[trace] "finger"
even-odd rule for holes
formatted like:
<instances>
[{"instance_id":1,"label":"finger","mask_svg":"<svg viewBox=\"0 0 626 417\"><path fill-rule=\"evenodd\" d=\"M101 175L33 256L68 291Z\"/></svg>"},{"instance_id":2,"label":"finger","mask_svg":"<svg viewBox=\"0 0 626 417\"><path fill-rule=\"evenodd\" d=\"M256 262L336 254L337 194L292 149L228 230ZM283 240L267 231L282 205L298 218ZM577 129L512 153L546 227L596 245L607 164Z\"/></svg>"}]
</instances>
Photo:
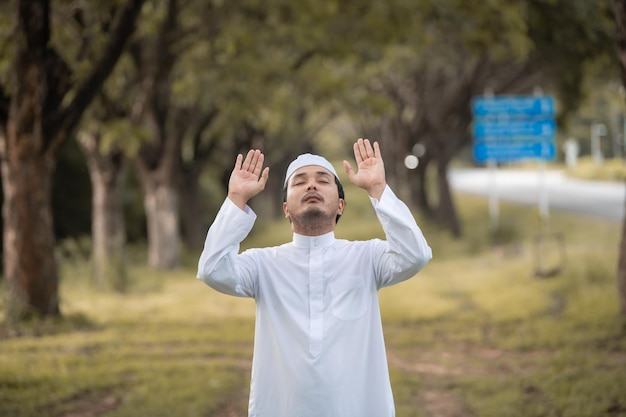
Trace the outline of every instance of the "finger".
<instances>
[{"instance_id":1,"label":"finger","mask_svg":"<svg viewBox=\"0 0 626 417\"><path fill-rule=\"evenodd\" d=\"M370 142L369 139L364 139L363 144L363 146L365 150L365 154L367 158L373 157L374 156L374 152L373 150Z\"/></svg>"},{"instance_id":2,"label":"finger","mask_svg":"<svg viewBox=\"0 0 626 417\"><path fill-rule=\"evenodd\" d=\"M251 165L254 154L254 150L249 150L242 165L242 170L249 171L250 169L250 165Z\"/></svg>"},{"instance_id":3,"label":"finger","mask_svg":"<svg viewBox=\"0 0 626 417\"><path fill-rule=\"evenodd\" d=\"M264 154L257 150L255 153L255 162L253 172L257 175L261 173L263 167L264 159Z\"/></svg>"},{"instance_id":4,"label":"finger","mask_svg":"<svg viewBox=\"0 0 626 417\"><path fill-rule=\"evenodd\" d=\"M257 172L257 166L260 152L257 150L252 150L251 153L250 164L248 168L248 171L253 172L251 173Z\"/></svg>"},{"instance_id":5,"label":"finger","mask_svg":"<svg viewBox=\"0 0 626 417\"><path fill-rule=\"evenodd\" d=\"M365 159L365 150L363 144L363 140L364 139L360 138L355 142L354 147L354 152L357 165Z\"/></svg>"},{"instance_id":6,"label":"finger","mask_svg":"<svg viewBox=\"0 0 626 417\"><path fill-rule=\"evenodd\" d=\"M373 144L374 150L374 157L378 158L382 158L382 157L379 144L376 140Z\"/></svg>"},{"instance_id":7,"label":"finger","mask_svg":"<svg viewBox=\"0 0 626 417\"><path fill-rule=\"evenodd\" d=\"M238 154L236 158L234 169L235 170L240 170L242 166L243 156L242 154Z\"/></svg>"}]
</instances>

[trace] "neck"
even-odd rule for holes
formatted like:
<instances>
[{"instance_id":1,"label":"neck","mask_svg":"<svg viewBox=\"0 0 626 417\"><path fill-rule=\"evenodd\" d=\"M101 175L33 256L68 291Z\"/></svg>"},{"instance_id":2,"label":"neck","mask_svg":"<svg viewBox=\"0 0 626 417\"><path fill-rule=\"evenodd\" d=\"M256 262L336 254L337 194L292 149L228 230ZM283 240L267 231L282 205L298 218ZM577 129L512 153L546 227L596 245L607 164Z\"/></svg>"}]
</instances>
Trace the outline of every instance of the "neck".
<instances>
[{"instance_id":1,"label":"neck","mask_svg":"<svg viewBox=\"0 0 626 417\"><path fill-rule=\"evenodd\" d=\"M334 220L331 224L325 223L312 221L302 222L293 222L293 220L291 224L292 228L292 231L298 234L306 236L320 236L330 232L334 231L335 227Z\"/></svg>"}]
</instances>

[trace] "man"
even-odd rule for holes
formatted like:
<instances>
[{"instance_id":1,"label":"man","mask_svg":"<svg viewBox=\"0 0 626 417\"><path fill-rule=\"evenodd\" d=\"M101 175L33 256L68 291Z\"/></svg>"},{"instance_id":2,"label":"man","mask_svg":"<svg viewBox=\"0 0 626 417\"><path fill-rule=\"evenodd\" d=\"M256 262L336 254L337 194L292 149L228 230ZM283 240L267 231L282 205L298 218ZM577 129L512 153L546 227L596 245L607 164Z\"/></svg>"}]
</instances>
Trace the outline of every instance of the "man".
<instances>
[{"instance_id":1,"label":"man","mask_svg":"<svg viewBox=\"0 0 626 417\"><path fill-rule=\"evenodd\" d=\"M347 161L343 162L349 181L367 191L386 235L386 240L348 241L334 238L336 223L345 206L341 184L333 167L324 157L308 154L301 155L289 165L285 179L284 213L291 223L294 241L277 247L251 249L239 254L239 246L253 226L255 215L247 205L248 201L263 190L268 179L269 168L263 169L264 156L259 150L249 151L245 157L238 155L229 183L228 195L208 233L198 268L198 278L213 288L227 294L254 298L256 303L256 323L249 409L249 417L393 417L395 412L387 365L377 294L379 289L405 280L415 275L432 257L431 250L407 207L397 198L386 184L384 166L378 143L360 139L353 146L358 169L356 173Z\"/></svg>"}]
</instances>

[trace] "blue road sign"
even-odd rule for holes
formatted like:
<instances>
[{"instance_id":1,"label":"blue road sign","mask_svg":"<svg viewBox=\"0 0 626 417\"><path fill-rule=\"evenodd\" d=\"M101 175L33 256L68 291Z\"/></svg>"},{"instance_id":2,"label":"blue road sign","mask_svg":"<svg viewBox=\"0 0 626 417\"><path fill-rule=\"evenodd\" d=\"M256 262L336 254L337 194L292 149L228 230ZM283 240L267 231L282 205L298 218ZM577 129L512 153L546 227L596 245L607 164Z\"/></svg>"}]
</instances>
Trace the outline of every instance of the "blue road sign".
<instances>
[{"instance_id":1,"label":"blue road sign","mask_svg":"<svg viewBox=\"0 0 626 417\"><path fill-rule=\"evenodd\" d=\"M499 141L485 141L475 143L473 150L475 160L480 163L486 162L492 160L502 162L507 162L524 159L534 159L551 160L555 159L556 153L556 147L554 141L540 141L536 142L530 141L519 141L513 140Z\"/></svg>"},{"instance_id":2,"label":"blue road sign","mask_svg":"<svg viewBox=\"0 0 626 417\"><path fill-rule=\"evenodd\" d=\"M522 116L543 116L552 117L555 113L555 108L554 99L549 96L496 96L492 97L477 97L472 100L472 112L476 117L489 116L515 115Z\"/></svg>"},{"instance_id":3,"label":"blue road sign","mask_svg":"<svg viewBox=\"0 0 626 417\"><path fill-rule=\"evenodd\" d=\"M477 139L492 137L505 137L528 136L542 136L540 137L553 136L556 134L556 124L553 119L533 120L502 120L480 119L474 122L473 129L474 137Z\"/></svg>"},{"instance_id":4,"label":"blue road sign","mask_svg":"<svg viewBox=\"0 0 626 417\"><path fill-rule=\"evenodd\" d=\"M557 128L555 120L555 108L554 99L549 96L495 96L493 97L477 97L472 100L474 148L474 157L477 162L485 162L491 160L502 162L507 162L523 159L534 159L553 160L556 155L556 149L555 140Z\"/></svg>"}]
</instances>

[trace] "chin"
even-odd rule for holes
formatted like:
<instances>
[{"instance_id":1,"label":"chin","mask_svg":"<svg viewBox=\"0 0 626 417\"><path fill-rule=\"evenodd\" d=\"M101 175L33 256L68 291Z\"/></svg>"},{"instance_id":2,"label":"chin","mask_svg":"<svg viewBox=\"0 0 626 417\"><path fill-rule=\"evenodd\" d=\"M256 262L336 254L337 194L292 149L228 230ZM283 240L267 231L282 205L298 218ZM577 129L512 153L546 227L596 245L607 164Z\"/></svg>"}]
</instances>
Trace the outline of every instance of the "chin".
<instances>
[{"instance_id":1,"label":"chin","mask_svg":"<svg viewBox=\"0 0 626 417\"><path fill-rule=\"evenodd\" d=\"M325 213L319 208L314 206L313 207L309 207L303 211L302 215L304 218L309 217L314 217L316 218L321 217L325 217Z\"/></svg>"},{"instance_id":2,"label":"chin","mask_svg":"<svg viewBox=\"0 0 626 417\"><path fill-rule=\"evenodd\" d=\"M303 223L319 223L324 221L330 218L334 219L335 217L334 215L330 216L329 214L324 212L324 211L317 207L309 207L302 212L297 216L298 220Z\"/></svg>"}]
</instances>

